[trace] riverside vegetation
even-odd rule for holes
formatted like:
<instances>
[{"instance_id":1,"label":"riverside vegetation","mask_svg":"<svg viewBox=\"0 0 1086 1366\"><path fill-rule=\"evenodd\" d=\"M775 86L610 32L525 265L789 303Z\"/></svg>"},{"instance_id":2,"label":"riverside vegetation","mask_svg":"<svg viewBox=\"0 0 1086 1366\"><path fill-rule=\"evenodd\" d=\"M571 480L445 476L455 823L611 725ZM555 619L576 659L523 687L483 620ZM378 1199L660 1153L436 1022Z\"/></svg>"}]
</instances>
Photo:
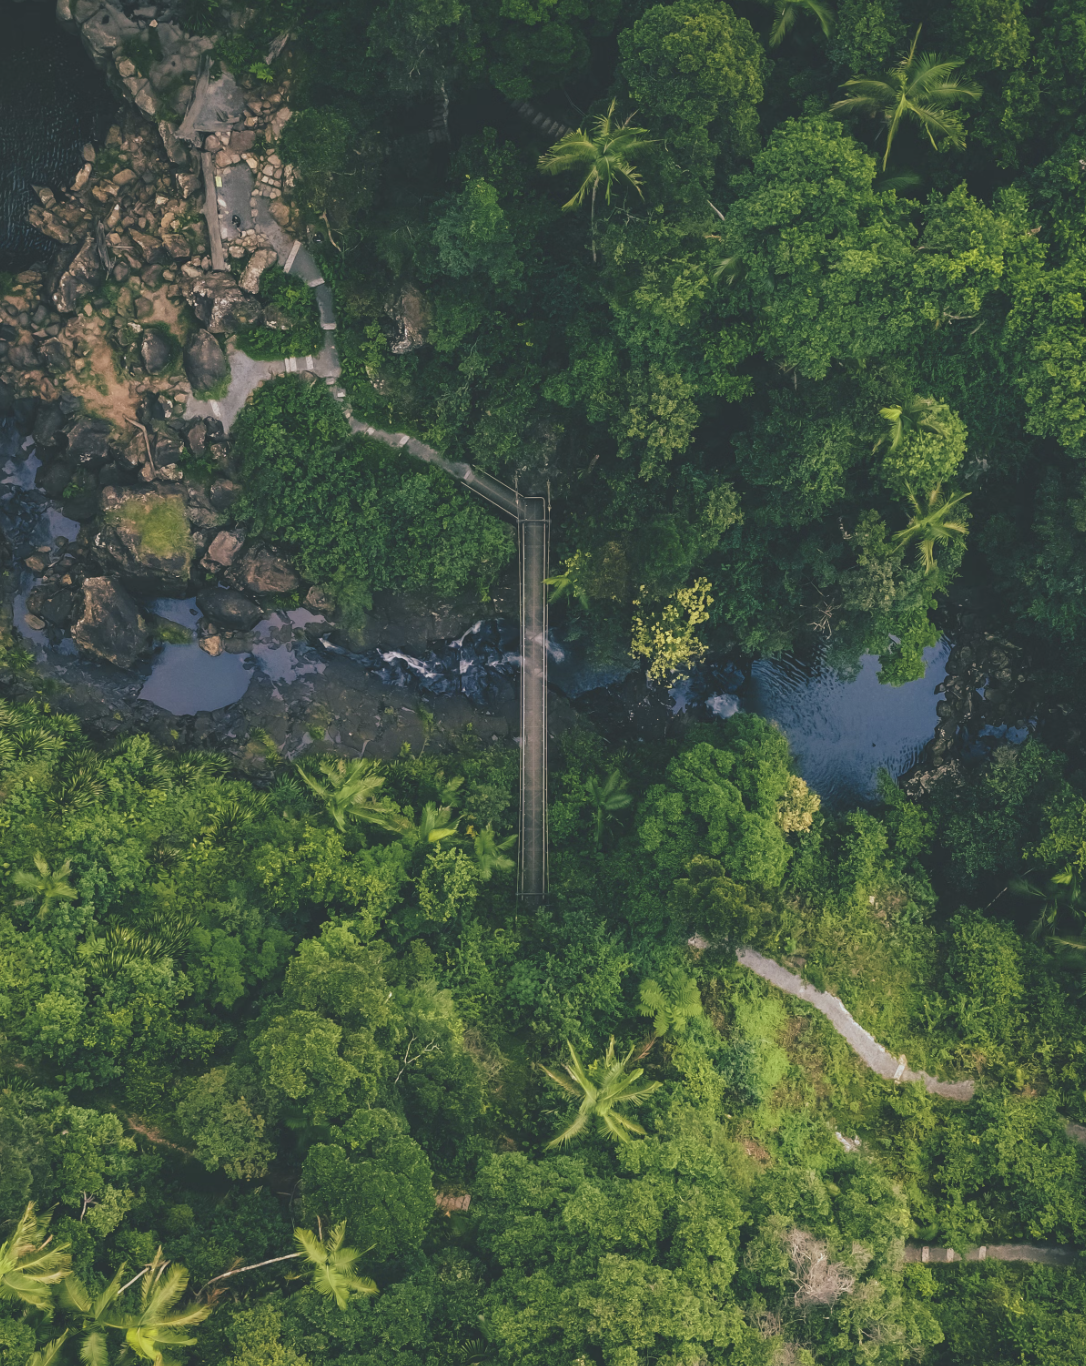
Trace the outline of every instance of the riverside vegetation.
<instances>
[{"instance_id":1,"label":"riverside vegetation","mask_svg":"<svg viewBox=\"0 0 1086 1366\"><path fill-rule=\"evenodd\" d=\"M219 753L168 751L135 734L105 748L23 678L0 713L0 937L0 1359L18 1366L139 1359L202 1366L649 1366L855 1366L923 1360L936 1366L1058 1366L1086 1360L1086 1282L1077 1250L1068 1265L906 1263L904 1245L1086 1244L1086 1149L1066 1126L1086 1123L1086 803L1076 693L1084 662L1083 220L1086 215L1086 23L1077 0L722 3L273 0L233 20L214 0L189 0L178 12L253 89L290 78L293 115L279 130L294 230L309 230L336 298L342 377L353 413L500 474L550 480L558 558L550 588L569 637L585 636L597 664L638 657L651 680L672 681L708 653L822 646L842 670L877 652L888 686L914 678L961 595L1068 707L1062 725L971 765L957 760L914 796L885 781L874 808L826 814L773 727L747 714L616 747L581 723L552 747L550 898L528 913L515 900L516 753L463 732L439 753L422 744L389 763L340 756L322 736L298 766L271 755L258 781L238 777ZM351 435L331 396L296 375L265 386L238 420L229 457L239 513L354 619L386 588L487 591L513 552L509 534L447 482ZM963 1105L868 1072L815 1010L774 990L735 960L748 945L839 996L861 1025L917 1070L978 1084ZM268 296L301 332L313 322L271 273Z\"/></svg>"}]
</instances>

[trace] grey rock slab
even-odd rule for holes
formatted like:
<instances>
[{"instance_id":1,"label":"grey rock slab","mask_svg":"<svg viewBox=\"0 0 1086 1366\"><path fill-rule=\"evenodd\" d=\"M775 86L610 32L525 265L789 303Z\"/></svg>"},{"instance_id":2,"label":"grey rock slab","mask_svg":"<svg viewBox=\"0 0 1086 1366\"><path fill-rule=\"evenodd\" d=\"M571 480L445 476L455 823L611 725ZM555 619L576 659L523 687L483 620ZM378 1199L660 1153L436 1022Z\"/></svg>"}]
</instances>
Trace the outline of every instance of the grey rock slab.
<instances>
[{"instance_id":1,"label":"grey rock slab","mask_svg":"<svg viewBox=\"0 0 1086 1366\"><path fill-rule=\"evenodd\" d=\"M194 391L204 391L216 388L227 374L228 361L215 337L205 329L197 329L185 346L183 359L186 375Z\"/></svg>"},{"instance_id":2,"label":"grey rock slab","mask_svg":"<svg viewBox=\"0 0 1086 1366\"><path fill-rule=\"evenodd\" d=\"M263 616L263 609L254 601L244 594L235 590L216 587L204 591L197 595L196 604L202 613L218 625L234 631L250 631Z\"/></svg>"}]
</instances>

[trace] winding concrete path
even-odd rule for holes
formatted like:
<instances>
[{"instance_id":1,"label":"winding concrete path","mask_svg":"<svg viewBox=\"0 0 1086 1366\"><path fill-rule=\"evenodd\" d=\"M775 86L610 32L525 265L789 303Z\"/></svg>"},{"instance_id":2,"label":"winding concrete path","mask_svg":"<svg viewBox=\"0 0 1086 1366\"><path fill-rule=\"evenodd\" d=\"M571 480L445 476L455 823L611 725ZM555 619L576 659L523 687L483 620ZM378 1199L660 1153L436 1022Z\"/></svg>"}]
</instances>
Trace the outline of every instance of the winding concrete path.
<instances>
[{"instance_id":1,"label":"winding concrete path","mask_svg":"<svg viewBox=\"0 0 1086 1366\"><path fill-rule=\"evenodd\" d=\"M972 1100L976 1083L971 1079L950 1083L940 1081L921 1071L907 1068L905 1057L895 1058L857 1023L838 998L829 993L820 991L774 961L751 949L740 949L735 952L739 963L788 994L807 1002L824 1015L868 1067L892 1081L920 1081L931 1094L962 1102ZM1064 1130L1075 1143L1086 1144L1086 1126L1065 1121ZM847 1151L855 1150L859 1143L837 1134ZM695 940L698 945L705 946L705 941Z\"/></svg>"},{"instance_id":2,"label":"winding concrete path","mask_svg":"<svg viewBox=\"0 0 1086 1366\"><path fill-rule=\"evenodd\" d=\"M549 499L523 495L494 477L463 462L450 461L433 448L404 433L388 432L355 419L348 411L349 428L439 468L517 524L520 576L521 652L520 819L518 893L537 905L547 892L547 595L545 585L549 544ZM231 344L228 351L231 376L226 396L218 401L189 400L186 416L215 416L228 431L251 394L267 380L283 374L309 372L323 378L341 404L347 395L338 385L341 369L335 342L336 321L333 295L311 253L282 228L271 215L269 199L254 192L254 176L242 163L224 170L221 188L215 196L216 212L206 206L212 242L221 255L223 243L254 227L272 244L283 270L303 280L314 292L326 341L319 355L268 362L251 359Z\"/></svg>"},{"instance_id":3,"label":"winding concrete path","mask_svg":"<svg viewBox=\"0 0 1086 1366\"><path fill-rule=\"evenodd\" d=\"M960 1101L970 1101L974 1095L975 1083L971 1080L950 1083L940 1081L923 1072L908 1069L904 1057L895 1058L857 1023L838 998L829 993L820 991L774 961L751 949L739 949L736 956L740 963L786 993L806 1002L823 1014L869 1068L892 1081L921 1081L929 1093Z\"/></svg>"}]
</instances>

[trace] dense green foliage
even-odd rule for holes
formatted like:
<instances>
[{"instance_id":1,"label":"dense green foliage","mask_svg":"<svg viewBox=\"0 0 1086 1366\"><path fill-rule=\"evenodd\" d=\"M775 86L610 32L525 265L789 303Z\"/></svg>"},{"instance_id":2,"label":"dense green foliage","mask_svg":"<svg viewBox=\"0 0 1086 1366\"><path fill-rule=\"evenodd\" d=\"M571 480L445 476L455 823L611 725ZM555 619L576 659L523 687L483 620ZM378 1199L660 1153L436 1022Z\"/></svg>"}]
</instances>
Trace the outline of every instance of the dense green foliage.
<instances>
[{"instance_id":1,"label":"dense green foliage","mask_svg":"<svg viewBox=\"0 0 1086 1366\"><path fill-rule=\"evenodd\" d=\"M97 752L71 720L29 703L0 713L0 870L11 890L0 918L4 1084L0 1096L0 1219L51 1206L57 1251L38 1288L0 1303L0 1340L13 1363L63 1332L100 1334L115 1349L125 1325L192 1338L190 1366L341 1363L708 1362L761 1366L783 1360L1063 1363L1083 1306L1074 1269L902 1266L902 1242L1082 1241L1086 1233L1086 1152L1065 1134L1064 1121L1086 1119L1086 1024L1073 978L1026 936L1027 918L972 911L1011 846L1050 866L1084 862L1086 797L1036 742L966 779L955 801L920 810L889 789L881 811L827 819L796 779L780 732L747 715L615 756L587 728L570 731L553 764L554 891L548 908L523 915L508 867L493 867L477 831L502 839L512 820L516 757L466 739L447 752L355 769L318 756L258 791L212 754L166 755L140 736ZM980 1078L977 1099L964 1107L876 1078L808 1006L777 994L734 961L735 942L803 958L808 978L840 995L859 1020L916 1066ZM216 1297L183 1298L180 1272L160 1303L130 1288L93 1305L122 1262L154 1283L156 1247L198 1287L218 1277ZM987 1357L964 1344L971 1305L983 1319ZM602 792L629 798L609 805L605 840L596 816ZM313 1274L289 1278L300 1241ZM442 1212L468 1190L469 1211ZM846 1153L833 1131L863 1140Z\"/></svg>"},{"instance_id":2,"label":"dense green foliage","mask_svg":"<svg viewBox=\"0 0 1086 1366\"><path fill-rule=\"evenodd\" d=\"M323 269L337 289L346 377L355 409L418 432L437 447L505 474L545 466L560 517L559 552L595 569L582 601L570 606L603 655L627 653L632 617L703 576L715 590L707 641L716 648L779 649L826 636L839 663L875 651L891 684L918 675L941 593L960 572L998 589L1022 634L1060 638L1068 671L1081 657L1083 383L1080 122L1086 115L1086 29L1074 0L846 2L838 6L709 2L573 4L366 4L277 0L251 27L252 38L292 26L293 119L286 142L300 177L299 208L332 229ZM527 99L590 139L608 110L646 130L591 208L563 210L580 179L542 175L548 142L502 100ZM933 570L898 534L940 485L968 531L938 546ZM929 400L943 417L891 444L880 412ZM395 346L397 301L413 297L426 345ZM451 147L426 141L435 95L449 100Z\"/></svg>"},{"instance_id":3,"label":"dense green foliage","mask_svg":"<svg viewBox=\"0 0 1086 1366\"><path fill-rule=\"evenodd\" d=\"M915 801L888 782L873 808L828 814L797 774L783 733L749 714L618 747L577 723L550 742L551 894L529 910L514 895L516 750L465 735L386 765L342 758L324 743L252 784L214 754L166 754L140 735L101 751L40 700L0 711L0 1234L0 1363L42 1366L97 1330L119 1351L114 1309L153 1346L176 1307L185 1366L886 1366L1061 1366L1086 1360L1086 1148L1074 1126L1086 1123L1086 779L1074 760L1034 739L948 771ZM889 685L917 677L955 582L984 587L1014 635L1080 691L1086 639L1086 255L1086 20L1080 0L736 0L271 0L232 19L213 0L188 0L185 11L238 73L292 78L283 154L296 167L295 211L326 237L320 268L335 291L343 378L354 412L514 480L548 481L554 506L553 602L598 661L641 658L660 681L705 653L821 645L842 670L878 653ZM265 384L234 425L245 519L360 621L380 590L486 594L515 551L511 532L438 471L352 434L326 387L295 376ZM748 946L801 973L911 1067L977 1084L967 1104L871 1072L808 1001L782 995L735 958ZM906 1263L905 1244L966 1248L1023 1241L1074 1249L1065 1265ZM548 138L514 110L525 99L573 132ZM269 71L271 39L292 35Z\"/></svg>"},{"instance_id":4,"label":"dense green foliage","mask_svg":"<svg viewBox=\"0 0 1086 1366\"><path fill-rule=\"evenodd\" d=\"M315 354L321 350L324 338L320 325L319 309L312 290L301 280L276 267L265 271L261 279L260 296L270 325L245 329L237 336L237 345L248 355L257 359L271 360L286 357L303 357Z\"/></svg>"},{"instance_id":5,"label":"dense green foliage","mask_svg":"<svg viewBox=\"0 0 1086 1366\"><path fill-rule=\"evenodd\" d=\"M511 531L465 497L440 470L422 466L373 440L351 436L341 412L323 385L287 377L264 385L238 419L233 432L245 479L245 507L262 533L286 539L298 549L298 564L348 608L368 604L372 592L392 588L454 594L469 587L482 597L516 551Z\"/></svg>"}]
</instances>

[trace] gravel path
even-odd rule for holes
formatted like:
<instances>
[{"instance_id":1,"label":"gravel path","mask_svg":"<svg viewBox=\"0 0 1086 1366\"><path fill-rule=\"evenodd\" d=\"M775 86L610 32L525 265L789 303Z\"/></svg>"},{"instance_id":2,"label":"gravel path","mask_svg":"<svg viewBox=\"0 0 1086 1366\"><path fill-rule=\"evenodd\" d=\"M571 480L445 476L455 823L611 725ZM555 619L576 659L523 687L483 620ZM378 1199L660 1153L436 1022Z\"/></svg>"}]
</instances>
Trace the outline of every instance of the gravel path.
<instances>
[{"instance_id":1,"label":"gravel path","mask_svg":"<svg viewBox=\"0 0 1086 1366\"><path fill-rule=\"evenodd\" d=\"M740 963L788 994L809 1003L826 1017L864 1063L880 1075L894 1081L920 1081L930 1093L958 1101L972 1100L976 1084L971 1080L950 1083L937 1080L926 1073L908 1068L903 1057L895 1058L857 1023L838 998L827 992L821 992L772 960L753 950L741 949L736 952Z\"/></svg>"}]
</instances>

